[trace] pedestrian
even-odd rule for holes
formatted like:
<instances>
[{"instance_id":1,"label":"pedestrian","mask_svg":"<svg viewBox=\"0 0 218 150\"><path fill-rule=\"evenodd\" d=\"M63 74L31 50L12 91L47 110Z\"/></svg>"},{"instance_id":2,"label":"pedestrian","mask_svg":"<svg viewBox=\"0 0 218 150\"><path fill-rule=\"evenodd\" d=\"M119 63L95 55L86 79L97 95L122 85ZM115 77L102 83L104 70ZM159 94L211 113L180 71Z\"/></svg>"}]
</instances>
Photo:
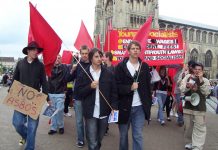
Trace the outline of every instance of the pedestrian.
<instances>
[{"instance_id":1,"label":"pedestrian","mask_svg":"<svg viewBox=\"0 0 218 150\"><path fill-rule=\"evenodd\" d=\"M65 94L65 90L70 73L66 65L61 63L61 57L62 56L58 55L51 73L51 75L48 79L48 89L49 97L52 102L52 104L58 111L51 119L50 131L47 133L50 135L56 134L58 130L60 134L63 134L64 132L64 108Z\"/></svg>"},{"instance_id":2,"label":"pedestrian","mask_svg":"<svg viewBox=\"0 0 218 150\"><path fill-rule=\"evenodd\" d=\"M165 125L165 121L163 111L163 107L166 101L167 96L167 92L170 86L171 87L172 87L172 83L171 85L169 77L167 74L166 66L160 66L159 74L161 78L161 80L155 83L154 86L155 97L157 97L158 104L158 108L157 117L158 120L162 126ZM170 120L170 118L167 119Z\"/></svg>"},{"instance_id":3,"label":"pedestrian","mask_svg":"<svg viewBox=\"0 0 218 150\"><path fill-rule=\"evenodd\" d=\"M151 77L148 65L139 58L141 51L141 46L137 41L133 41L128 44L127 50L128 48L129 57L126 58L116 66L115 71L115 75L116 81L118 88L118 96L119 104L118 102L119 116L119 121L118 123L120 135L120 141L119 150L128 150L128 133L129 127L131 124L132 130L133 145L132 150L143 150L143 130L145 122L145 119L149 121L150 117L150 112L152 100L152 97L150 85L151 81Z\"/></svg>"},{"instance_id":4,"label":"pedestrian","mask_svg":"<svg viewBox=\"0 0 218 150\"><path fill-rule=\"evenodd\" d=\"M38 56L39 53L43 51L43 48L40 48L37 43L33 41L29 43L27 47L23 48L23 53L28 56L18 62L14 73L13 80L17 80L23 84L33 88L37 90L39 92L42 86L42 92L46 94L47 94L47 84L44 66L39 60L37 56ZM26 150L34 150L35 148L35 141L36 133L39 121L39 118L35 120L33 119L29 116L15 110L13 116L13 125L18 133L21 137L21 140L19 141L19 145L24 145L26 142L25 149ZM48 98L48 103L51 104L51 103Z\"/></svg>"},{"instance_id":5,"label":"pedestrian","mask_svg":"<svg viewBox=\"0 0 218 150\"><path fill-rule=\"evenodd\" d=\"M204 67L201 63L196 63L192 66L193 70L193 74L187 74L181 82L180 89L185 95L186 96L190 96L194 93L197 93L199 96L199 103L197 106L193 106L190 101L185 101L185 106L183 111L185 115L185 142L187 143L185 146L186 149L197 150L203 150L203 146L205 142L206 136L206 123L205 119L206 111L206 97L210 94L210 90L209 88L210 84L209 80L203 77L203 73Z\"/></svg>"},{"instance_id":6,"label":"pedestrian","mask_svg":"<svg viewBox=\"0 0 218 150\"><path fill-rule=\"evenodd\" d=\"M84 145L85 144L84 139L84 135L85 133L84 128L83 111L82 105L81 98L78 94L78 83L77 79L80 73L84 72L82 68L87 68L90 64L88 58L89 49L86 45L82 45L80 49L80 53L81 57L79 61L78 58L78 57L73 60L75 60L77 61L77 65L72 67L71 75L68 81L74 81L73 98L74 102L74 106L76 122L77 138L77 144L76 142L77 147L82 148Z\"/></svg>"},{"instance_id":7,"label":"pedestrian","mask_svg":"<svg viewBox=\"0 0 218 150\"><path fill-rule=\"evenodd\" d=\"M100 150L102 140L104 136L106 129L108 125L108 117L111 112L117 108L117 91L115 79L113 74L109 70L102 66L102 52L96 48L93 48L89 53L89 62L92 64L86 69L86 73L84 72L81 73L78 78L78 92L82 99L83 114L85 119L86 133L87 140L88 144L88 150Z\"/></svg>"},{"instance_id":8,"label":"pedestrian","mask_svg":"<svg viewBox=\"0 0 218 150\"><path fill-rule=\"evenodd\" d=\"M73 116L72 115L69 111L69 106L72 101L73 91L73 83L72 82L68 82L67 84L66 91L66 95L64 105L64 116L69 117Z\"/></svg>"}]
</instances>

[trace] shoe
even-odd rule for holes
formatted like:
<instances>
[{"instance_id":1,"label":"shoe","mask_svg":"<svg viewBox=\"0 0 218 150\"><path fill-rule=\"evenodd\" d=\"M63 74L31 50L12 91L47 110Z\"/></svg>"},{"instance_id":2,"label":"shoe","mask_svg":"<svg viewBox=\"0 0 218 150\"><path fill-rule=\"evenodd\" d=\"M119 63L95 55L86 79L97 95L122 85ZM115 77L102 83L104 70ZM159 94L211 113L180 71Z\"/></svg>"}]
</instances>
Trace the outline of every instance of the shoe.
<instances>
[{"instance_id":1,"label":"shoe","mask_svg":"<svg viewBox=\"0 0 218 150\"><path fill-rule=\"evenodd\" d=\"M160 123L162 127L163 126L165 125L165 121L161 121Z\"/></svg>"},{"instance_id":2,"label":"shoe","mask_svg":"<svg viewBox=\"0 0 218 150\"><path fill-rule=\"evenodd\" d=\"M185 149L191 150L192 148L192 143L187 144L185 145Z\"/></svg>"},{"instance_id":3,"label":"shoe","mask_svg":"<svg viewBox=\"0 0 218 150\"><path fill-rule=\"evenodd\" d=\"M19 144L20 146L24 145L26 141L25 142L25 138L24 140L23 138L19 140Z\"/></svg>"},{"instance_id":4,"label":"shoe","mask_svg":"<svg viewBox=\"0 0 218 150\"><path fill-rule=\"evenodd\" d=\"M170 116L174 116L174 112L171 110L170 112Z\"/></svg>"},{"instance_id":5,"label":"shoe","mask_svg":"<svg viewBox=\"0 0 218 150\"><path fill-rule=\"evenodd\" d=\"M167 121L169 121L170 123L171 119L170 116L169 118L168 116Z\"/></svg>"},{"instance_id":6,"label":"shoe","mask_svg":"<svg viewBox=\"0 0 218 150\"><path fill-rule=\"evenodd\" d=\"M72 115L72 114L68 112L69 113L64 113L64 116L69 117L73 116Z\"/></svg>"},{"instance_id":7,"label":"shoe","mask_svg":"<svg viewBox=\"0 0 218 150\"><path fill-rule=\"evenodd\" d=\"M81 141L77 143L77 147L80 148L84 147L84 142Z\"/></svg>"},{"instance_id":8,"label":"shoe","mask_svg":"<svg viewBox=\"0 0 218 150\"><path fill-rule=\"evenodd\" d=\"M64 128L59 128L59 134L64 134Z\"/></svg>"},{"instance_id":9,"label":"shoe","mask_svg":"<svg viewBox=\"0 0 218 150\"><path fill-rule=\"evenodd\" d=\"M47 133L50 135L56 134L58 132L54 130L51 130Z\"/></svg>"}]
</instances>

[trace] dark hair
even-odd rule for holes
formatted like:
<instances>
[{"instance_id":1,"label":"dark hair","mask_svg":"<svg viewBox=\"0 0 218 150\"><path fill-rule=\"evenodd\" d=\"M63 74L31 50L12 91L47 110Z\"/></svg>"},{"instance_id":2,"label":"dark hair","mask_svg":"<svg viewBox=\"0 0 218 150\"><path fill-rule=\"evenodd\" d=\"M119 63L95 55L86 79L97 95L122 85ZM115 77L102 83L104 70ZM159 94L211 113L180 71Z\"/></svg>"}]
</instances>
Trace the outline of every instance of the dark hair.
<instances>
[{"instance_id":1,"label":"dark hair","mask_svg":"<svg viewBox=\"0 0 218 150\"><path fill-rule=\"evenodd\" d=\"M98 48L94 48L92 49L91 50L88 55L89 62L92 62L92 59L94 55L96 52L99 53L99 54L102 58L103 54Z\"/></svg>"},{"instance_id":2,"label":"dark hair","mask_svg":"<svg viewBox=\"0 0 218 150\"><path fill-rule=\"evenodd\" d=\"M188 63L188 67L194 67L194 66L196 62L194 60L190 60Z\"/></svg>"},{"instance_id":3,"label":"dark hair","mask_svg":"<svg viewBox=\"0 0 218 150\"><path fill-rule=\"evenodd\" d=\"M204 70L204 65L201 63L196 63L191 67L196 68L194 67L199 66L203 69L201 70Z\"/></svg>"},{"instance_id":4,"label":"dark hair","mask_svg":"<svg viewBox=\"0 0 218 150\"><path fill-rule=\"evenodd\" d=\"M127 50L129 51L133 44L139 47L141 51L141 47L140 43L139 43L136 41L131 41L128 45Z\"/></svg>"},{"instance_id":5,"label":"dark hair","mask_svg":"<svg viewBox=\"0 0 218 150\"><path fill-rule=\"evenodd\" d=\"M109 57L109 60L112 61L113 57L112 53L110 52L106 52L105 55L105 57Z\"/></svg>"},{"instance_id":6,"label":"dark hair","mask_svg":"<svg viewBox=\"0 0 218 150\"><path fill-rule=\"evenodd\" d=\"M89 49L87 45L83 45L80 47L80 51L83 50L88 50L89 52Z\"/></svg>"}]
</instances>

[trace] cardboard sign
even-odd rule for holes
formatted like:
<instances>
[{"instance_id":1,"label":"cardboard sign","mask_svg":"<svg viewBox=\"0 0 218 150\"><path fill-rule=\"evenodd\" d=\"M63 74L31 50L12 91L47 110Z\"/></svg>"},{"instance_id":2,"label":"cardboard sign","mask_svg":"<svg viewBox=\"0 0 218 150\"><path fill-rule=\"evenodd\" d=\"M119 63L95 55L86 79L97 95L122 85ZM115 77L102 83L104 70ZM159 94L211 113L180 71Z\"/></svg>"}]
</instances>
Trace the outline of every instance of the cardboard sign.
<instances>
[{"instance_id":1,"label":"cardboard sign","mask_svg":"<svg viewBox=\"0 0 218 150\"><path fill-rule=\"evenodd\" d=\"M15 80L14 81L7 96L5 98L3 102L3 104L5 104L22 113L28 115L32 118L36 120L40 114L41 111L43 106L46 101L47 95L44 94L39 92L38 91L19 82Z\"/></svg>"}]
</instances>

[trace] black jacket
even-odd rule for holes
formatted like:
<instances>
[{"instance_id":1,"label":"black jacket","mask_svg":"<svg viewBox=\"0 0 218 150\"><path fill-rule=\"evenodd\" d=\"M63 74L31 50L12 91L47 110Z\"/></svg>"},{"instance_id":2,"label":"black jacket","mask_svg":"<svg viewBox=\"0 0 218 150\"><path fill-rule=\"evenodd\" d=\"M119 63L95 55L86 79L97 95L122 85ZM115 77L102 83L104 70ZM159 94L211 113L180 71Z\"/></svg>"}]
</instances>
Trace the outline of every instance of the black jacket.
<instances>
[{"instance_id":1,"label":"black jacket","mask_svg":"<svg viewBox=\"0 0 218 150\"><path fill-rule=\"evenodd\" d=\"M90 67L90 63L87 63L80 61L80 64L78 63L76 68L74 72L72 73L68 79L68 82L73 81L75 81L74 86L73 99L77 100L81 100L81 98L78 94L78 84L77 79L81 72L82 74L84 71L82 68L83 67L85 70L89 65ZM82 67L80 66L82 65Z\"/></svg>"},{"instance_id":2,"label":"black jacket","mask_svg":"<svg viewBox=\"0 0 218 150\"><path fill-rule=\"evenodd\" d=\"M82 72L77 79L78 87L78 93L81 98L82 98L83 114L85 118L91 118L93 117L95 102L96 93L96 89L92 89L91 86L91 82L92 82L85 72ZM99 89L102 93L108 102L112 107L113 109L117 109L117 89L115 79L113 74L108 70L104 67L101 67L101 72L99 80ZM100 117L109 115L111 111L110 107L109 107L101 95L102 94L99 94L100 98ZM93 78L90 72L90 68L89 66L86 70L89 75L92 79L93 81Z\"/></svg>"},{"instance_id":3,"label":"black jacket","mask_svg":"<svg viewBox=\"0 0 218 150\"><path fill-rule=\"evenodd\" d=\"M118 89L118 96L119 104L118 102L119 116L119 122L120 124L124 124L128 122L131 110L133 98L134 91L131 91L131 87L134 81L134 79L131 75L127 67L127 63L129 59L130 58L126 58L116 66L115 71L115 76ZM147 64L143 62L141 67L141 71L140 71L138 80L139 84L138 91L141 102L142 103L145 115L145 120L146 118L149 122L150 117L151 101L152 103L151 89L150 85L151 77L148 65ZM141 64L141 59L140 62Z\"/></svg>"},{"instance_id":4,"label":"black jacket","mask_svg":"<svg viewBox=\"0 0 218 150\"><path fill-rule=\"evenodd\" d=\"M46 94L48 93L47 90L47 83L44 66L38 59L37 57L32 63L28 63L27 61L27 57L26 57L18 62L14 72L13 80L16 80L22 83L39 91L42 86L42 92Z\"/></svg>"},{"instance_id":5,"label":"black jacket","mask_svg":"<svg viewBox=\"0 0 218 150\"><path fill-rule=\"evenodd\" d=\"M57 66L54 66L51 73L51 77L48 78L48 93L57 94L63 94L66 88L67 81L68 77L69 79L70 71L66 64L61 64Z\"/></svg>"}]
</instances>

